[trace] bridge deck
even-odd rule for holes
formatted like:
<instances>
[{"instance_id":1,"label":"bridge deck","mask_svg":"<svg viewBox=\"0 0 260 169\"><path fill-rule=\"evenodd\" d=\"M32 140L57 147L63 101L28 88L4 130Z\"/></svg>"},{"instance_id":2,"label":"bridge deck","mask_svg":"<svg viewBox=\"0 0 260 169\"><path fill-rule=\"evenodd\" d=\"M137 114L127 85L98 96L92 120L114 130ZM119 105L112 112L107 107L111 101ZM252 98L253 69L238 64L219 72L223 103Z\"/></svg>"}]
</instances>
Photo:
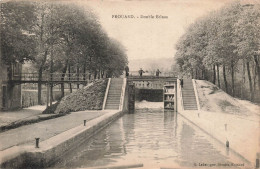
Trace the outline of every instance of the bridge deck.
<instances>
[{"instance_id":1,"label":"bridge deck","mask_svg":"<svg viewBox=\"0 0 260 169\"><path fill-rule=\"evenodd\" d=\"M177 77L162 76L158 77L154 76L130 76L126 79L128 79L128 81L177 81Z\"/></svg>"},{"instance_id":2,"label":"bridge deck","mask_svg":"<svg viewBox=\"0 0 260 169\"><path fill-rule=\"evenodd\" d=\"M38 73L24 73L19 76L17 76L13 77L12 82L21 84L22 83L37 83L41 81L41 83L85 83L89 81L87 77L88 77L89 74L79 73L80 74L75 73L65 74L65 77L62 73L42 74L41 80L39 77ZM162 76L158 77L154 76L130 76L126 79L129 81L164 81L173 82L177 81L177 77L171 76Z\"/></svg>"}]
</instances>

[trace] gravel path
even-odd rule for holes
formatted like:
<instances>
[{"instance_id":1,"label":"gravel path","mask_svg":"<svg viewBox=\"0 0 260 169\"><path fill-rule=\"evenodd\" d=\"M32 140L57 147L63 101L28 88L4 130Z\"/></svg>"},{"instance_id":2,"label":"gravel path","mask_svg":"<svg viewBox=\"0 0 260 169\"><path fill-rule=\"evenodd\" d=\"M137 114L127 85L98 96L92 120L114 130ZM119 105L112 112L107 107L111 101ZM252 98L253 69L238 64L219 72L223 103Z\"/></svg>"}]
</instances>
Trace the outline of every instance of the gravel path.
<instances>
[{"instance_id":1,"label":"gravel path","mask_svg":"<svg viewBox=\"0 0 260 169\"><path fill-rule=\"evenodd\" d=\"M106 113L107 112L101 111L82 111L78 112L72 112L71 114L57 118L43 121L41 122L23 126L18 128L9 130L0 134L0 150L3 150L11 147L16 145L27 144L34 144L35 139L36 137L40 137L40 141L42 141L68 130L82 124L83 126L83 120L87 120L88 121L92 119L96 118Z\"/></svg>"}]
</instances>

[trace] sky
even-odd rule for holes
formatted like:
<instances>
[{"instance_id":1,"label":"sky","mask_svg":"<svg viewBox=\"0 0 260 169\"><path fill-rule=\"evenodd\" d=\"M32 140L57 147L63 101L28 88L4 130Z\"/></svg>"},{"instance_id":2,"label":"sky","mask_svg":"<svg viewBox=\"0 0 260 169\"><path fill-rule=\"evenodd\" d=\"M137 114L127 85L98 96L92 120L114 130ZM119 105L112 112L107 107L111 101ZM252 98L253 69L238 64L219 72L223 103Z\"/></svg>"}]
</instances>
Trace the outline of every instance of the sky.
<instances>
[{"instance_id":1,"label":"sky","mask_svg":"<svg viewBox=\"0 0 260 169\"><path fill-rule=\"evenodd\" d=\"M198 18L210 12L219 8L225 4L234 1L232 0L164 0L150 1L146 0L140 1L104 1L89 1L84 3L90 7L99 18L101 24L110 37L114 38L123 44L126 48L129 62L131 63L131 60L157 60L161 58L173 58L176 51L175 46L179 38L184 34L187 27ZM141 18L141 15L148 16L148 15L156 17L158 15L167 16L167 19L161 19L151 18L147 19ZM132 15L136 18L113 18L113 15Z\"/></svg>"}]
</instances>

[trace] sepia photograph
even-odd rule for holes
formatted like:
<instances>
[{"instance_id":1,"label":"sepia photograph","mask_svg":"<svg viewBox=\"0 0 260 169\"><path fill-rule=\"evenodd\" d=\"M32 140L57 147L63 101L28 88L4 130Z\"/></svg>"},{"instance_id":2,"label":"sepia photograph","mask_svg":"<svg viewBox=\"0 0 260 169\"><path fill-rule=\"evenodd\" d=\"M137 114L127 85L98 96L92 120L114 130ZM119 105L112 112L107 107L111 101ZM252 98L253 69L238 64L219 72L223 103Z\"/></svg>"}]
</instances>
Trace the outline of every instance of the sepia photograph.
<instances>
[{"instance_id":1,"label":"sepia photograph","mask_svg":"<svg viewBox=\"0 0 260 169\"><path fill-rule=\"evenodd\" d=\"M78 169L201 169L260 169L260 0L254 0L46 0L0 0L0 152L0 169L59 169L63 168Z\"/></svg>"}]
</instances>

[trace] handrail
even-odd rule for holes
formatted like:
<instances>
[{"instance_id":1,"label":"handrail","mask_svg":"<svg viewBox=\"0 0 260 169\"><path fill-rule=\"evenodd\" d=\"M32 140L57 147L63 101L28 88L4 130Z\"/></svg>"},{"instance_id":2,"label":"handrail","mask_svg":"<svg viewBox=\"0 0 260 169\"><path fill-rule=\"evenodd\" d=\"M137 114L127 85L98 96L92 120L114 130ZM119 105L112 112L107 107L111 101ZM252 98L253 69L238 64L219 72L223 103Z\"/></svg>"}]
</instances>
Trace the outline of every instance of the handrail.
<instances>
[{"instance_id":1,"label":"handrail","mask_svg":"<svg viewBox=\"0 0 260 169\"><path fill-rule=\"evenodd\" d=\"M111 78L109 78L108 81L105 95L103 103L102 110L106 109L105 108L106 103L109 89L111 80Z\"/></svg>"},{"instance_id":2,"label":"handrail","mask_svg":"<svg viewBox=\"0 0 260 169\"><path fill-rule=\"evenodd\" d=\"M119 109L121 112L123 108L123 103L125 94L126 82L127 81L126 78L123 78L123 83L121 91L121 95Z\"/></svg>"},{"instance_id":3,"label":"handrail","mask_svg":"<svg viewBox=\"0 0 260 169\"><path fill-rule=\"evenodd\" d=\"M196 99L198 111L199 110L201 109L199 101L197 88L196 85L195 79L192 79L194 91Z\"/></svg>"},{"instance_id":4,"label":"handrail","mask_svg":"<svg viewBox=\"0 0 260 169\"><path fill-rule=\"evenodd\" d=\"M65 73L67 74L59 73L43 73L41 79L41 81L48 81L48 80L52 81L56 81L61 79L62 78L67 81L88 81L88 78L85 78L89 75L86 73ZM21 77L21 81L29 81L27 80L35 81L39 81L39 77L38 73L23 73L19 76ZM51 79L53 80L50 80Z\"/></svg>"}]
</instances>

